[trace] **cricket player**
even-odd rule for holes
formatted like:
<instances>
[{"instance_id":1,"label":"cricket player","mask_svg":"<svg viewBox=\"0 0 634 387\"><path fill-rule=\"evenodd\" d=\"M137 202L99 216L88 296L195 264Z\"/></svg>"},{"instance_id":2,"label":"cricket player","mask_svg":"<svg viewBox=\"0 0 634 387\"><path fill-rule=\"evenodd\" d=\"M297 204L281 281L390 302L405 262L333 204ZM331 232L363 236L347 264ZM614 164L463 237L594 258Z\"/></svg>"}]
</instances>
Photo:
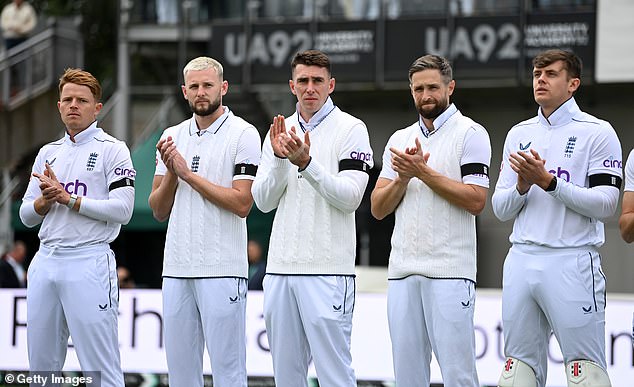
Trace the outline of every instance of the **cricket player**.
<instances>
[{"instance_id":1,"label":"cricket player","mask_svg":"<svg viewBox=\"0 0 634 387\"><path fill-rule=\"evenodd\" d=\"M276 116L263 146L262 162L252 188L254 199L260 210L267 212L276 209L271 236L264 287L264 316L273 362L275 382L278 387L307 387L307 374L310 361L314 361L319 382L323 386L356 386L356 379L351 363L350 343L355 295L354 267L356 250L355 211L361 202L369 177L368 172L373 163L367 128L363 122L339 109L330 97L335 85L328 56L316 49L296 53L291 63L292 78L289 82L291 92L297 97L296 112L286 118L280 115Z\"/></svg>"},{"instance_id":2,"label":"cricket player","mask_svg":"<svg viewBox=\"0 0 634 387\"><path fill-rule=\"evenodd\" d=\"M35 371L60 371L64 364L70 335L83 371L101 371L101 385L105 387L124 387L124 382L120 362L118 335L118 286L115 257L108 244L117 237L122 224L127 224L133 213L135 172L127 145L105 133L97 124L96 117L102 107L100 83L89 73L79 69L67 69L60 79L58 109L66 128L64 137L42 147L36 157L31 178L20 208L20 217L25 226L32 227L41 224L39 233L40 247L28 269L27 306L27 333L30 370Z\"/></svg>"},{"instance_id":3,"label":"cricket player","mask_svg":"<svg viewBox=\"0 0 634 387\"><path fill-rule=\"evenodd\" d=\"M488 133L483 127L464 115L449 101L455 87L451 65L447 59L434 55L424 55L413 62L409 70L410 89L419 117L415 123L394 133L385 147L382 170L371 197L371 209L375 218L382 219L394 211L396 215L388 272L388 318L397 386L428 386L430 382L430 366L432 351L436 354L446 386L479 387L475 361L474 321L476 266L476 235L475 218L484 208L489 185L488 173L491 154L491 147Z\"/></svg>"},{"instance_id":4,"label":"cricket player","mask_svg":"<svg viewBox=\"0 0 634 387\"><path fill-rule=\"evenodd\" d=\"M509 238L512 245L505 260L503 275L503 325L506 359L498 386L544 386L546 382L548 342L552 330L561 348L568 386L610 387L605 358L605 281L598 249L605 241L603 219L612 216L617 208L622 172L621 146L615 131L609 123L581 111L574 97L579 87L582 67L580 58L572 52L555 49L539 53L533 60L533 95L539 106L537 116L515 125L508 133L505 141L500 174L492 199L494 213L502 221L514 219L513 230Z\"/></svg>"},{"instance_id":5,"label":"cricket player","mask_svg":"<svg viewBox=\"0 0 634 387\"><path fill-rule=\"evenodd\" d=\"M251 186L260 160L260 137L254 126L237 116L226 106L222 106L222 97L228 92L228 82L223 79L223 66L213 58L199 57L190 61L183 70L184 84L181 89L193 113L192 117L175 126L166 129L157 145L157 164L149 203L156 219L163 221L169 218L165 247L163 273L163 311L166 353L170 386L203 387L203 352L205 344L210 357L214 387L247 387L245 323L248 269L246 217L252 206Z\"/></svg>"}]
</instances>

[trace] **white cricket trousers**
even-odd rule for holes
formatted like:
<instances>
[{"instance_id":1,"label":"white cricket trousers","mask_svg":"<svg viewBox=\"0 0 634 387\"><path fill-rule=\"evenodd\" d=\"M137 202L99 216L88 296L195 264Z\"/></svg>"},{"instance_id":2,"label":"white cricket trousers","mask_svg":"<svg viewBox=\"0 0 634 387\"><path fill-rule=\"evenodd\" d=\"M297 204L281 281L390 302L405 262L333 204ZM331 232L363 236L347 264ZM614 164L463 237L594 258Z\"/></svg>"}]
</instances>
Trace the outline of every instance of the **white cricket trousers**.
<instances>
[{"instance_id":1,"label":"white cricket trousers","mask_svg":"<svg viewBox=\"0 0 634 387\"><path fill-rule=\"evenodd\" d=\"M351 364L352 360L350 349L353 311L355 299L355 280L353 276L330 275L320 276L290 275L273 275L267 274L264 279L264 316L273 363L275 383L277 387L308 387L307 376L310 361L314 361L317 377L320 385L326 387L357 387L356 378Z\"/></svg>"},{"instance_id":2,"label":"white cricket trousers","mask_svg":"<svg viewBox=\"0 0 634 387\"><path fill-rule=\"evenodd\" d=\"M565 364L573 360L591 360L606 370L605 349L605 278L601 268L601 258L597 251L591 248L557 249L523 245L514 245L510 250L504 263L503 280L502 312L505 347L505 356L517 358L531 366L535 372L539 387L543 387L546 383L547 369L547 356L551 329L559 343Z\"/></svg>"},{"instance_id":3,"label":"white cricket trousers","mask_svg":"<svg viewBox=\"0 0 634 387\"><path fill-rule=\"evenodd\" d=\"M203 358L205 343L210 359L214 387L247 387L246 356L246 312L247 280L243 278L226 277L218 278L176 278L164 277L163 282L163 311L166 354L170 387L203 387Z\"/></svg>"},{"instance_id":4,"label":"white cricket trousers","mask_svg":"<svg viewBox=\"0 0 634 387\"><path fill-rule=\"evenodd\" d=\"M27 305L27 342L30 371L60 371L64 366L70 333L82 371L101 371L101 387L124 387L124 382L120 359L118 336L118 284L114 254L106 243L87 247L63 248L51 248L41 244L28 270Z\"/></svg>"},{"instance_id":5,"label":"white cricket trousers","mask_svg":"<svg viewBox=\"0 0 634 387\"><path fill-rule=\"evenodd\" d=\"M430 363L432 359L432 349L435 354L440 367L444 385L448 387L479 387L475 356L474 314L475 300L475 287L473 281L462 279L434 279L419 275L411 275L402 279L390 280L388 284L388 321L391 340L396 386L401 387L430 386Z\"/></svg>"}]
</instances>

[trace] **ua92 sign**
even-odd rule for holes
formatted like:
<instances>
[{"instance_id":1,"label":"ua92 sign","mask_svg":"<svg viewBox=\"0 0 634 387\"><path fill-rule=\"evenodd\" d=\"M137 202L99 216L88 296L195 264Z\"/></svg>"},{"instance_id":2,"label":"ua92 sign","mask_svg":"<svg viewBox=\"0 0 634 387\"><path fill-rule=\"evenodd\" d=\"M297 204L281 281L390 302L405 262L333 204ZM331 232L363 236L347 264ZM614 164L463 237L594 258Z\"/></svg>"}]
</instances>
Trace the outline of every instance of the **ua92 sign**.
<instances>
[{"instance_id":1,"label":"ua92 sign","mask_svg":"<svg viewBox=\"0 0 634 387\"><path fill-rule=\"evenodd\" d=\"M456 78L499 78L510 77L517 78L519 69L523 66L526 74L531 70L526 67L535 53L548 48L557 47L572 50L581 56L586 64L593 62L594 32L595 27L592 14L570 14L533 17L528 19L522 31L517 17L476 17L456 18L454 27L449 29L446 18L390 21L386 24L385 79L389 81L402 81L407 79L407 70L415 58L425 54L436 54L449 58L456 69ZM404 41L403 36L409 37Z\"/></svg>"},{"instance_id":2,"label":"ua92 sign","mask_svg":"<svg viewBox=\"0 0 634 387\"><path fill-rule=\"evenodd\" d=\"M229 82L240 83L242 79L242 69L245 62L251 65L252 83L270 83L287 82L290 77L290 60L296 52L312 48L312 37L305 24L278 24L274 25L253 25L251 37L248 41L242 27L238 25L214 26L210 46L211 55L221 61L225 69L225 77Z\"/></svg>"}]
</instances>

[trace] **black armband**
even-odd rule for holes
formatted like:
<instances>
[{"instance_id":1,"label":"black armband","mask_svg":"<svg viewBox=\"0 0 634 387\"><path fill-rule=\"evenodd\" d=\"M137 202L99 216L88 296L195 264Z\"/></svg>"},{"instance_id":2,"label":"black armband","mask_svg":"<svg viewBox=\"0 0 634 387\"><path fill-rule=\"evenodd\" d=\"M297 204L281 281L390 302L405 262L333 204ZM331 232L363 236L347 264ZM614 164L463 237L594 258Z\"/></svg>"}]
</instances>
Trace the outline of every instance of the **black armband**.
<instances>
[{"instance_id":1,"label":"black armband","mask_svg":"<svg viewBox=\"0 0 634 387\"><path fill-rule=\"evenodd\" d=\"M134 180L129 178L124 178L122 179L117 181L110 184L109 189L109 191L111 191L118 188L125 187L134 187Z\"/></svg>"},{"instance_id":2,"label":"black armband","mask_svg":"<svg viewBox=\"0 0 634 387\"><path fill-rule=\"evenodd\" d=\"M612 186L620 189L622 181L621 177L605 173L600 174L589 175L589 186L590 188L603 185Z\"/></svg>"},{"instance_id":3,"label":"black armband","mask_svg":"<svg viewBox=\"0 0 634 387\"><path fill-rule=\"evenodd\" d=\"M489 168L487 165L480 163L470 163L461 165L461 176L463 177L469 175L480 175L489 176Z\"/></svg>"},{"instance_id":4,"label":"black armband","mask_svg":"<svg viewBox=\"0 0 634 387\"><path fill-rule=\"evenodd\" d=\"M242 175L255 176L257 171L258 167L257 165L251 164L242 163L240 164L236 164L234 168L234 176L238 175Z\"/></svg>"},{"instance_id":5,"label":"black armband","mask_svg":"<svg viewBox=\"0 0 634 387\"><path fill-rule=\"evenodd\" d=\"M355 170L365 172L369 174L370 168L368 164L361 160L353 159L344 159L339 161L339 172L347 170Z\"/></svg>"}]
</instances>

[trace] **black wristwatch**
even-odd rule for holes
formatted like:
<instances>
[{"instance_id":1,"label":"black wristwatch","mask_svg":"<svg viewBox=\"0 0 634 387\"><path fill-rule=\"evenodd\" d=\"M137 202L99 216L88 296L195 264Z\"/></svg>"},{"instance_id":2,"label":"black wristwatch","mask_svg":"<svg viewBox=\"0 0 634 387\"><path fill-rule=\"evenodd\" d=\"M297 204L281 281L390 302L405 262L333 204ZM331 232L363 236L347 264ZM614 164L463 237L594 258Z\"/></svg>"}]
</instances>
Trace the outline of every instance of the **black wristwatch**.
<instances>
[{"instance_id":1,"label":"black wristwatch","mask_svg":"<svg viewBox=\"0 0 634 387\"><path fill-rule=\"evenodd\" d=\"M555 190L557 186L557 177L555 176L554 175L550 183L546 189L544 190L547 192L551 192Z\"/></svg>"}]
</instances>

